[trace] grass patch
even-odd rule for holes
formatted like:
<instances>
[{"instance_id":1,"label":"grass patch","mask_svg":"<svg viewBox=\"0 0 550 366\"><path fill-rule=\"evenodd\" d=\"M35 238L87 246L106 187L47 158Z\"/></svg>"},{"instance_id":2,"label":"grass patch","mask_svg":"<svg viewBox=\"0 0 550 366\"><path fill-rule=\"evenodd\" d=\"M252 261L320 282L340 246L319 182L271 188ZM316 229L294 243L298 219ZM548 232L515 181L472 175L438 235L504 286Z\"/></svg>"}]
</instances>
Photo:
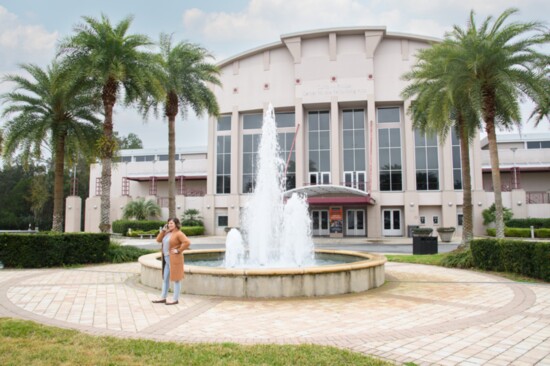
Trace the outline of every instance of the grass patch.
<instances>
[{"instance_id":1,"label":"grass patch","mask_svg":"<svg viewBox=\"0 0 550 366\"><path fill-rule=\"evenodd\" d=\"M328 365L354 365L379 366L392 364L359 354L333 347L310 345L240 345L232 343L210 344L180 344L172 342L158 342L146 340L137 340L90 336L76 331L41 325L33 322L6 318L0 318L0 365L58 365L62 364L99 365L206 365L210 366L225 365Z\"/></svg>"},{"instance_id":2,"label":"grass patch","mask_svg":"<svg viewBox=\"0 0 550 366\"><path fill-rule=\"evenodd\" d=\"M544 283L544 281L526 276L508 272L503 272L487 271L476 268L473 267L471 252L470 250L456 250L452 252L427 255L385 255L389 262L393 262L419 264L432 265L454 268L460 268L472 270L478 272L490 274L502 277L517 282Z\"/></svg>"},{"instance_id":3,"label":"grass patch","mask_svg":"<svg viewBox=\"0 0 550 366\"><path fill-rule=\"evenodd\" d=\"M439 254L417 255L393 255L385 254L386 258L391 262L410 263L416 264L437 265L441 265L441 262L445 254Z\"/></svg>"}]
</instances>

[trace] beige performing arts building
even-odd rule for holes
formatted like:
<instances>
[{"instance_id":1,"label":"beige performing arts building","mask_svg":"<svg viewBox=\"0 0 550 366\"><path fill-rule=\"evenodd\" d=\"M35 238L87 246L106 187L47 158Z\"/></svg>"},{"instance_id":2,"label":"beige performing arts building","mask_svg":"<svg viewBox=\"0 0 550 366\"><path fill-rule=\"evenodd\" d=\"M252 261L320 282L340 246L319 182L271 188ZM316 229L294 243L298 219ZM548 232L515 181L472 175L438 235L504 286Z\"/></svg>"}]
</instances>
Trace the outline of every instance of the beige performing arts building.
<instances>
[{"instance_id":1,"label":"beige performing arts building","mask_svg":"<svg viewBox=\"0 0 550 366\"><path fill-rule=\"evenodd\" d=\"M255 186L256 159L264 111L272 104L274 108L282 157L285 163L287 193L300 192L307 195L311 214L313 235L356 236L363 237L408 236L412 227L456 227L455 237L461 234L463 200L459 142L454 132L444 139L423 134L413 128L411 118L406 112L411 102L399 96L406 84L401 78L415 63L415 52L438 40L413 35L390 33L383 27L355 27L322 30L283 35L280 41L235 56L220 63L222 87L214 88L220 107L221 117L209 120L208 146L203 151L179 149L176 170L178 190L177 201L178 216L187 208L197 208L204 218L207 234L222 235L226 227L238 227L242 210ZM524 136L502 140L500 147L504 205L513 210L515 217L550 217L550 135ZM120 218L123 205L137 197L153 198L158 202L167 217L167 151L132 150L122 152L121 163L114 164L111 220ZM470 151L474 210L474 230L476 235L485 234L481 212L494 202L487 148L479 138L474 140ZM96 231L99 223L99 192L100 167L93 165L90 177L90 196L86 202L86 231Z\"/></svg>"}]
</instances>

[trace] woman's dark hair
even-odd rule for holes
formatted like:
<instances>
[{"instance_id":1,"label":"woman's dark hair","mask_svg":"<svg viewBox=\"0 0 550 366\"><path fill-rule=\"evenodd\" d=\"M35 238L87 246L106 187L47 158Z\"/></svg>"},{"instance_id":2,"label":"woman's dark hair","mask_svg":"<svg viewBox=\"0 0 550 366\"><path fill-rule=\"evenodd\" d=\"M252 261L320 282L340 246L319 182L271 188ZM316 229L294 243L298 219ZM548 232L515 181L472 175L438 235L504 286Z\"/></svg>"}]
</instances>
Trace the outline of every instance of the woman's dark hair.
<instances>
[{"instance_id":1,"label":"woman's dark hair","mask_svg":"<svg viewBox=\"0 0 550 366\"><path fill-rule=\"evenodd\" d=\"M181 227L180 220L176 217L172 218L169 218L167 221L167 223L171 221L173 221L175 225L178 228L176 229L180 229Z\"/></svg>"}]
</instances>

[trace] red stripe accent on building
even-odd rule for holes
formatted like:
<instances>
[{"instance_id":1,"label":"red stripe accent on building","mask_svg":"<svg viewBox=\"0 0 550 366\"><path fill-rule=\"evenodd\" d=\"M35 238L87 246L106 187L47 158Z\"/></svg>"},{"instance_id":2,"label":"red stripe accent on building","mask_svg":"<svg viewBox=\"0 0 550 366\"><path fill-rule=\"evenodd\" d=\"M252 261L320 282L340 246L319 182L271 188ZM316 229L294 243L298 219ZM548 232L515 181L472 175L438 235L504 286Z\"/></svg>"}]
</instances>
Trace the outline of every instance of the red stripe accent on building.
<instances>
[{"instance_id":1,"label":"red stripe accent on building","mask_svg":"<svg viewBox=\"0 0 550 366\"><path fill-rule=\"evenodd\" d=\"M333 205L354 204L373 204L372 200L370 196L357 196L355 197L308 197L307 201L311 205Z\"/></svg>"}]
</instances>

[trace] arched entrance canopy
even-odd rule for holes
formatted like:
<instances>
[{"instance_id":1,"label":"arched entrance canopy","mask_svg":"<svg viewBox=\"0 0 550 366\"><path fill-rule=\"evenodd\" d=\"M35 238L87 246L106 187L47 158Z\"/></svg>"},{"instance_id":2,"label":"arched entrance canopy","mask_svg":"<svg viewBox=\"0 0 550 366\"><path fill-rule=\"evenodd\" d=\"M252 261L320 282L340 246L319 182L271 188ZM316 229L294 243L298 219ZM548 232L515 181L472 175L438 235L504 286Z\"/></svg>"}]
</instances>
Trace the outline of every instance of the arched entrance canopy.
<instances>
[{"instance_id":1,"label":"arched entrance canopy","mask_svg":"<svg viewBox=\"0 0 550 366\"><path fill-rule=\"evenodd\" d=\"M349 204L368 204L373 205L377 202L370 196L370 193L350 187L335 185L309 185L306 186L289 190L283 194L286 199L290 198L293 193L302 194L307 196L307 203L312 204L338 205Z\"/></svg>"}]
</instances>

